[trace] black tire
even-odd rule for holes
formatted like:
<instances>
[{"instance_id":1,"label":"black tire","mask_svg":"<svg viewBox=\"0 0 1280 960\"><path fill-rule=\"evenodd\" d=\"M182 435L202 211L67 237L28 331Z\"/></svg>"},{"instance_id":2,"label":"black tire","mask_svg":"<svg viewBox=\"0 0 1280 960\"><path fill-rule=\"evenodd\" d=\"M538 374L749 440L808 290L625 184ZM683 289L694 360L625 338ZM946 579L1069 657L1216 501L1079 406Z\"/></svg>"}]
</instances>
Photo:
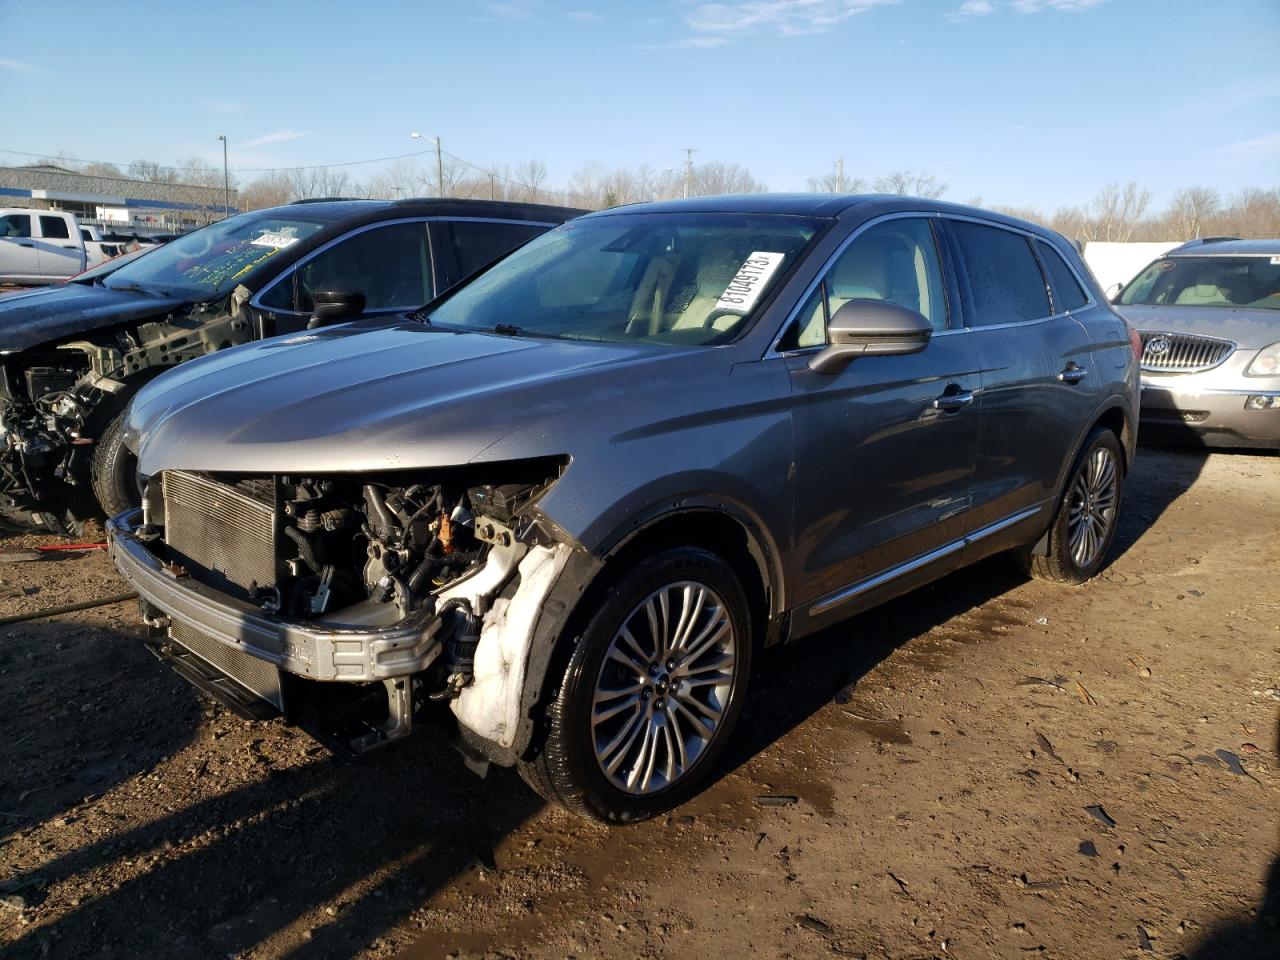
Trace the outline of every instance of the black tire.
<instances>
[{"instance_id":1,"label":"black tire","mask_svg":"<svg viewBox=\"0 0 1280 960\"><path fill-rule=\"evenodd\" d=\"M1028 547L1013 554L1024 571L1035 578L1063 583L1081 584L1096 576L1105 564L1116 530L1125 477L1125 455L1119 440L1112 430L1098 426L1088 436L1072 467L1060 497L1048 535L1047 549L1044 555L1033 555ZM1115 481L1114 504L1104 533L1100 538L1100 546L1087 562L1081 563L1073 553L1071 537L1071 513L1079 481L1099 449L1108 451L1115 465Z\"/></svg>"},{"instance_id":2,"label":"black tire","mask_svg":"<svg viewBox=\"0 0 1280 960\"><path fill-rule=\"evenodd\" d=\"M91 465L92 487L99 506L108 518L137 507L141 501L137 481L137 460L123 442L123 425L124 413L114 418L96 442Z\"/></svg>"},{"instance_id":3,"label":"black tire","mask_svg":"<svg viewBox=\"0 0 1280 960\"><path fill-rule=\"evenodd\" d=\"M715 772L717 762L733 730L746 694L754 639L747 600L737 576L723 559L703 549L680 547L662 551L633 565L605 590L580 635L547 710L542 739L532 759L519 762L520 774L541 796L576 813L607 824L637 823L681 804L704 787ZM624 790L611 781L597 757L592 720L593 697L613 641L623 626L633 623L647 599L666 587L687 582L707 588L719 598L732 630L732 666L725 672L733 678L718 723L687 768L660 789L641 794ZM664 685L648 692L659 696L648 706L662 705L668 674L662 671L653 681ZM669 733L663 745L655 734L653 751L674 757L673 738ZM677 716L676 692L671 692L668 713L687 732L697 732ZM671 691L677 691L674 671ZM696 656L690 663L705 663Z\"/></svg>"}]
</instances>

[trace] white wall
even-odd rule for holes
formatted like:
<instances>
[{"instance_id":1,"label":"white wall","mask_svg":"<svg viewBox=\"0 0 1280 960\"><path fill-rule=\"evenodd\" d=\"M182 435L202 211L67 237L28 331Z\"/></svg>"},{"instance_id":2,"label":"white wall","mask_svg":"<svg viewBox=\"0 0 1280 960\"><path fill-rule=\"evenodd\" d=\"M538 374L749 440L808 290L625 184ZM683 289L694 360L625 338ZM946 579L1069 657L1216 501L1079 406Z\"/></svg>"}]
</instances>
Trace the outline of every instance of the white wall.
<instances>
[{"instance_id":1,"label":"white wall","mask_svg":"<svg viewBox=\"0 0 1280 960\"><path fill-rule=\"evenodd\" d=\"M1182 241L1140 242L1114 242L1090 241L1085 244L1083 257L1105 292L1115 283L1126 283L1151 262L1173 248L1181 245Z\"/></svg>"}]
</instances>

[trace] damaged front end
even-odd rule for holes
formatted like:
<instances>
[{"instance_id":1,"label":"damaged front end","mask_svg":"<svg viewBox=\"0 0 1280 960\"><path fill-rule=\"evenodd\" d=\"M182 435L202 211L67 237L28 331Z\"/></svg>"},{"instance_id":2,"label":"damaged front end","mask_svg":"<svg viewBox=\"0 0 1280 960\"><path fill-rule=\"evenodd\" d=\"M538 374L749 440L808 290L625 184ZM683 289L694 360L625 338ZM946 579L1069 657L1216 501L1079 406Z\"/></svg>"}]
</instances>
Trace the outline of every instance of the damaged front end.
<instances>
[{"instance_id":1,"label":"damaged front end","mask_svg":"<svg viewBox=\"0 0 1280 960\"><path fill-rule=\"evenodd\" d=\"M249 291L238 287L229 302L165 305L162 313L113 328L88 331L64 342L55 341L14 353L0 353L0 520L21 530L40 529L63 535L79 535L81 518L97 512L90 486L95 445L141 384L166 368L250 340L256 335L239 310Z\"/></svg>"},{"instance_id":2,"label":"damaged front end","mask_svg":"<svg viewBox=\"0 0 1280 960\"><path fill-rule=\"evenodd\" d=\"M359 755L408 735L417 716L432 703L448 702L460 722L482 741L506 749L514 736L524 664L542 603L573 549L537 508L537 501L566 466L559 457L484 466L444 468L409 477L401 474L250 477L167 471L149 479L141 510L115 518L108 527L113 560L141 596L144 620L154 629L150 647L189 680L246 717L283 714L340 754Z\"/></svg>"}]
</instances>

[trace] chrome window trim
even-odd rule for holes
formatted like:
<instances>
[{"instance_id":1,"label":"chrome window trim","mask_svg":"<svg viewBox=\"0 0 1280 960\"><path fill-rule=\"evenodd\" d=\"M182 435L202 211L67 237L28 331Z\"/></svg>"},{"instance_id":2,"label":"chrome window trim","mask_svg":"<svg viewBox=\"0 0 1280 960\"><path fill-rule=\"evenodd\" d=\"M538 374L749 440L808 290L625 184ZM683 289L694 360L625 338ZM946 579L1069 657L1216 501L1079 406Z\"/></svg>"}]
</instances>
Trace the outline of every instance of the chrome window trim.
<instances>
[{"instance_id":1,"label":"chrome window trim","mask_svg":"<svg viewBox=\"0 0 1280 960\"><path fill-rule=\"evenodd\" d=\"M900 211L876 217L861 224L853 230L825 260L812 281L804 289L783 321L765 353L763 359L803 355L823 349L827 345L818 345L787 351L778 350L778 344L796 319L801 309L838 259L852 242L873 226L897 219L919 219L938 220L942 215L937 211ZM936 250L939 263L944 272L942 279L945 289L946 285L945 269L941 250ZM933 336L962 331L949 325L947 330L935 332ZM948 322L953 313L948 302Z\"/></svg>"},{"instance_id":2,"label":"chrome window trim","mask_svg":"<svg viewBox=\"0 0 1280 960\"><path fill-rule=\"evenodd\" d=\"M330 240L301 258L256 293L248 302L252 308L292 316L307 316L307 312L266 306L259 300L280 283L313 259L326 252L334 246L362 233L389 226L410 223L455 222L483 222L510 225L523 225L543 227L555 227L555 222L528 221L515 219L453 216L431 216L427 217L405 217L365 224ZM366 315L401 312L413 309L421 303L404 307L388 307L365 311ZM433 287L438 286L435 270L435 251L430 246L431 240L428 232Z\"/></svg>"},{"instance_id":3,"label":"chrome window trim","mask_svg":"<svg viewBox=\"0 0 1280 960\"><path fill-rule=\"evenodd\" d=\"M890 582L906 574L913 572L1015 524L1039 514L1044 509L1042 504L1015 513L896 566L839 590L821 599L809 608L808 613L812 618L839 606L874 588Z\"/></svg>"}]
</instances>

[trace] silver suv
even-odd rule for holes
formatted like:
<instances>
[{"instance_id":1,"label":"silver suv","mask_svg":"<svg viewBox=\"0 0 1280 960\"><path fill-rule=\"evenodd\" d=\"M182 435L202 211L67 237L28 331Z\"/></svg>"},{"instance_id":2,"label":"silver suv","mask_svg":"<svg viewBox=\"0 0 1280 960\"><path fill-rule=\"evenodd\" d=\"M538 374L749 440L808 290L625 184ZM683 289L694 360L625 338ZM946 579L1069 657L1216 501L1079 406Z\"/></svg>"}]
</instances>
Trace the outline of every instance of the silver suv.
<instances>
[{"instance_id":1,"label":"silver suv","mask_svg":"<svg viewBox=\"0 0 1280 960\"><path fill-rule=\"evenodd\" d=\"M248 345L185 364L143 388L131 405L126 433L146 481L143 509L116 517L109 528L114 562L141 595L155 650L198 686L251 717L282 713L340 752L359 754L405 737L434 701L452 709L461 746L475 758L517 765L535 790L577 812L610 823L642 819L681 802L706 782L743 706L753 660L761 648L798 638L992 553L1012 549L1032 574L1078 584L1104 564L1136 433L1139 346L1069 244L1054 232L977 209L903 198L806 196L715 198L625 207L584 217L552 230L414 314L338 325Z\"/></svg>"}]
</instances>

